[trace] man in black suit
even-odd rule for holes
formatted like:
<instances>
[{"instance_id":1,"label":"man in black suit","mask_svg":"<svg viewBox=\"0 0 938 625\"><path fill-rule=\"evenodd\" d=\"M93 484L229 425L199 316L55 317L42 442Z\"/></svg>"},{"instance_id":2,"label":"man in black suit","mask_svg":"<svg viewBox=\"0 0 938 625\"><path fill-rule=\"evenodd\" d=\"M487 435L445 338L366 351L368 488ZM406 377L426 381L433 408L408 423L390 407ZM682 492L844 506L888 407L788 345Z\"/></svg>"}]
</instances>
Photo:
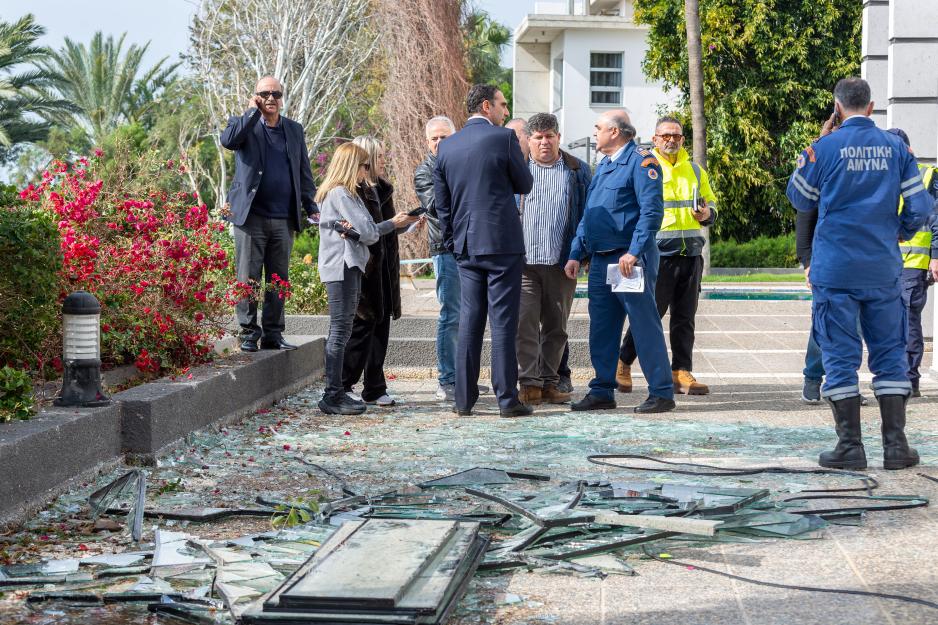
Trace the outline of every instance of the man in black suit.
<instances>
[{"instance_id":1,"label":"man in black suit","mask_svg":"<svg viewBox=\"0 0 938 625\"><path fill-rule=\"evenodd\" d=\"M248 297L237 303L236 312L241 329L241 350L255 353L260 347L266 349L296 349L281 337L285 326L283 299L275 288L269 288L274 274L286 282L295 232L300 230L319 212L314 200L316 189L312 176L303 126L279 114L283 104L283 87L275 77L266 76L258 81L248 109L242 116L231 116L221 136L222 146L235 152L235 174L227 199L227 218L234 226L235 251L238 280L259 287L262 269L266 280L261 325L257 324L257 297Z\"/></svg>"},{"instance_id":2,"label":"man in black suit","mask_svg":"<svg viewBox=\"0 0 938 625\"><path fill-rule=\"evenodd\" d=\"M460 275L462 316L458 338L454 413L468 417L477 399L482 343L486 320L489 315L492 347L492 378L502 417L528 416L533 410L518 401L517 380L518 370L515 346L519 315L521 280L525 249L520 219L514 196L530 192L533 180L514 132L501 126L508 113L508 106L503 94L492 85L475 85L468 91L467 106L470 117L463 129L440 142L434 178L436 207L445 248L455 255Z\"/></svg>"}]
</instances>

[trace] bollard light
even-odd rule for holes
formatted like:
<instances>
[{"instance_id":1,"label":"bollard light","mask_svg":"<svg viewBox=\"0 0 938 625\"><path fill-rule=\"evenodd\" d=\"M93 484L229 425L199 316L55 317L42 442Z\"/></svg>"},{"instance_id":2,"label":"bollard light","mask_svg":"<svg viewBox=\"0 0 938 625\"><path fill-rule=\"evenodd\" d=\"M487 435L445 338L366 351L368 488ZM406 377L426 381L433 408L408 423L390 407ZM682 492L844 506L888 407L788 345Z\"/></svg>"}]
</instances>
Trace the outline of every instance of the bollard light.
<instances>
[{"instance_id":1,"label":"bollard light","mask_svg":"<svg viewBox=\"0 0 938 625\"><path fill-rule=\"evenodd\" d=\"M63 384L60 396L53 402L57 406L73 406L92 407L108 405L111 399L103 391L101 383L100 338L100 305L93 295L84 291L77 291L67 296L63 303L63 357L64 363Z\"/></svg>"}]
</instances>

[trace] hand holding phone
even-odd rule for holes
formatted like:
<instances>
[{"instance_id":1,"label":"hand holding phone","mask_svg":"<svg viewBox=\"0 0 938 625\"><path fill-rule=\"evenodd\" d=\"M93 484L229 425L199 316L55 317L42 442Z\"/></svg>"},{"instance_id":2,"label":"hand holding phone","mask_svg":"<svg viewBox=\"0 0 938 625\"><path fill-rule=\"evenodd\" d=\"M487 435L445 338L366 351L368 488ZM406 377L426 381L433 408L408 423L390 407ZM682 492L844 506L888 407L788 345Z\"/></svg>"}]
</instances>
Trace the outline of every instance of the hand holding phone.
<instances>
[{"instance_id":1,"label":"hand holding phone","mask_svg":"<svg viewBox=\"0 0 938 625\"><path fill-rule=\"evenodd\" d=\"M427 208L419 207L412 210L407 213L408 216L416 217L422 215L427 212Z\"/></svg>"}]
</instances>

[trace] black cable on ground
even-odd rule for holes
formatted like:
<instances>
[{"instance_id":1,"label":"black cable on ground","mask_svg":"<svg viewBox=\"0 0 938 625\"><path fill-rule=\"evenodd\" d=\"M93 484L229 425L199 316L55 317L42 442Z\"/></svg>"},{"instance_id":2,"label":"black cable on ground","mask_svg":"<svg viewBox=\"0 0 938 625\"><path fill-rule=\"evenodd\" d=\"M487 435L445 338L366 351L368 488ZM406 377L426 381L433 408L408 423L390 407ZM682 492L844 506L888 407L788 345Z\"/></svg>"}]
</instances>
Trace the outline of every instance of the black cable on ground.
<instances>
[{"instance_id":1,"label":"black cable on ground","mask_svg":"<svg viewBox=\"0 0 938 625\"><path fill-rule=\"evenodd\" d=\"M702 477L723 476L745 476L761 474L803 474L826 475L858 479L863 482L864 486L853 488L817 489L801 491L809 493L860 492L870 492L879 487L878 480L868 475L852 471L820 468L800 469L774 466L729 468L695 463L668 461L649 456L633 454L594 454L586 457L588 461L594 464L635 471L664 472ZM608 460L638 460L667 466L658 468L615 463ZM696 470L681 469L669 467L692 467Z\"/></svg>"},{"instance_id":2,"label":"black cable on ground","mask_svg":"<svg viewBox=\"0 0 938 625\"><path fill-rule=\"evenodd\" d=\"M783 589L803 591L864 596L901 601L920 605L934 609L938 609L938 603L933 602L918 598L901 595L858 590L813 587L783 584L747 578L726 572L672 559L667 559L656 556L649 552L647 546L642 546L645 555L659 562L686 567L691 567L696 570L718 575L732 579L757 585Z\"/></svg>"},{"instance_id":3,"label":"black cable on ground","mask_svg":"<svg viewBox=\"0 0 938 625\"><path fill-rule=\"evenodd\" d=\"M918 476L934 482L938 483L938 478L921 473L917 473Z\"/></svg>"}]
</instances>

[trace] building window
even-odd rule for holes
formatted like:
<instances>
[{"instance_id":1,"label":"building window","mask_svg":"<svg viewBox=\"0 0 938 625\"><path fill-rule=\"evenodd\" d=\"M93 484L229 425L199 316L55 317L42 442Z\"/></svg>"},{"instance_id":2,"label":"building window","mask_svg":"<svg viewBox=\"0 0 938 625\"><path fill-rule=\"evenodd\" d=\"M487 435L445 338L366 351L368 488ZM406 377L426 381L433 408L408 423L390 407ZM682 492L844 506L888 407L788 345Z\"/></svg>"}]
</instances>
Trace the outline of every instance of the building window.
<instances>
[{"instance_id":1,"label":"building window","mask_svg":"<svg viewBox=\"0 0 938 625\"><path fill-rule=\"evenodd\" d=\"M590 104L596 106L614 106L622 104L622 75L623 53L591 52L590 57Z\"/></svg>"},{"instance_id":2,"label":"building window","mask_svg":"<svg viewBox=\"0 0 938 625\"><path fill-rule=\"evenodd\" d=\"M553 60L553 103L552 110L555 112L563 108L563 57L559 57Z\"/></svg>"}]
</instances>

